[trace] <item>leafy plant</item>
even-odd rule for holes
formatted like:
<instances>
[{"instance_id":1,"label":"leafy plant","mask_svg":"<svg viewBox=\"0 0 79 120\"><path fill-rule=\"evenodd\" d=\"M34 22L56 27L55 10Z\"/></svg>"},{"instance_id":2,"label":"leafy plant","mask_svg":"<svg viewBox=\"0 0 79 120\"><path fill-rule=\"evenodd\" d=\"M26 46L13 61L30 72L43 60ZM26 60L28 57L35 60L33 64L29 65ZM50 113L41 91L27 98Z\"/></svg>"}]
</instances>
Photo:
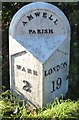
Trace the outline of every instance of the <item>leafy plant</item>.
<instances>
[{"instance_id":1,"label":"leafy plant","mask_svg":"<svg viewBox=\"0 0 79 120\"><path fill-rule=\"evenodd\" d=\"M33 119L31 120L36 119L40 119L38 120L45 119L51 119L62 120L69 119L67 120L71 119L78 120L79 116L79 100L77 101L73 101L69 99L65 100L63 100L63 98L59 100L57 99L59 98L55 98L55 99L54 103L48 104L47 107L46 107L42 109L38 108L40 109L31 109L31 106L28 105L24 103L24 100L19 99L21 98L15 98L17 97L13 96L10 90L6 90L8 91L2 93L2 95L0 95L0 115L3 120L16 120Z\"/></svg>"}]
</instances>

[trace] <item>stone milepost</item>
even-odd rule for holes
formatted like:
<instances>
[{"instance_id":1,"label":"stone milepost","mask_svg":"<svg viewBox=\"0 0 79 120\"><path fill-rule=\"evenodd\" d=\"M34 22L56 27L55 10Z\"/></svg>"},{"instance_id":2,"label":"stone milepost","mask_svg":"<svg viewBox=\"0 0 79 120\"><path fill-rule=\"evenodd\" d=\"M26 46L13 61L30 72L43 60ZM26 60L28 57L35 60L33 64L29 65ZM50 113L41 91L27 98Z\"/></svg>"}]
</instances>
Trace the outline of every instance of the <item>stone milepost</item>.
<instances>
[{"instance_id":1,"label":"stone milepost","mask_svg":"<svg viewBox=\"0 0 79 120\"><path fill-rule=\"evenodd\" d=\"M23 7L14 15L10 25L9 32L9 54L10 74L10 87L13 93L20 97L32 105L36 107L43 107L47 104L54 101L54 97L58 97L58 99L61 95L61 94L65 95L68 90L68 82L69 66L70 46L70 26L68 21L66 17L62 11L60 9L53 5L48 3L40 2L34 2L36 3L31 3Z\"/></svg>"}]
</instances>

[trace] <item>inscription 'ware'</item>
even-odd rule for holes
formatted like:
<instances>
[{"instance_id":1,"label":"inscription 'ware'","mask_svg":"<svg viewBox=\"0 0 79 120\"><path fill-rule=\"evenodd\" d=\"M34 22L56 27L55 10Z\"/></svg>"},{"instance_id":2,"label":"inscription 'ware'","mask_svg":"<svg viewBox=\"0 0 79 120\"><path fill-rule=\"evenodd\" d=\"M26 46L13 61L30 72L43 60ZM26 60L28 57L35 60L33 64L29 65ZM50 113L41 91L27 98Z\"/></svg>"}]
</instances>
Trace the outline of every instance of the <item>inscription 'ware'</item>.
<instances>
[{"instance_id":1,"label":"inscription 'ware'","mask_svg":"<svg viewBox=\"0 0 79 120\"><path fill-rule=\"evenodd\" d=\"M38 76L38 72L35 70L29 69L31 68L26 68L20 65L16 65L17 69L23 71L24 72L28 72L26 73L32 74Z\"/></svg>"}]
</instances>

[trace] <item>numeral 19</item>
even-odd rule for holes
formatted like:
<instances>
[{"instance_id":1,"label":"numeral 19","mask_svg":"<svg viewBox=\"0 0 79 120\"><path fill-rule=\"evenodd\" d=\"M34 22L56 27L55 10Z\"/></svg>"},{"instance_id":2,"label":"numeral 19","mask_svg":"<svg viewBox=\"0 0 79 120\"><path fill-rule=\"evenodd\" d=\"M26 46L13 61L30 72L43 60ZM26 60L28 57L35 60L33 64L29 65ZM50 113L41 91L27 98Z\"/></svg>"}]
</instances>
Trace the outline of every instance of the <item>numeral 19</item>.
<instances>
[{"instance_id":1,"label":"numeral 19","mask_svg":"<svg viewBox=\"0 0 79 120\"><path fill-rule=\"evenodd\" d=\"M55 90L60 88L62 83L62 79L60 78L59 77L56 81L52 81L52 91L50 92L54 92Z\"/></svg>"}]
</instances>

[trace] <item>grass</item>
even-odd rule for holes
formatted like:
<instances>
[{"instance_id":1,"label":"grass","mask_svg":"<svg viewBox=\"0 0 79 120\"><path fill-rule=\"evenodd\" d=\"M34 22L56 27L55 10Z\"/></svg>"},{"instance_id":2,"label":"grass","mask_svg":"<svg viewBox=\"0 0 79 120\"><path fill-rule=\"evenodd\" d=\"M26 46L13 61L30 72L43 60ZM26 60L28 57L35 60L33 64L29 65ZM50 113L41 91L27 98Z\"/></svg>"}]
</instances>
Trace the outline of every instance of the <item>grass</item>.
<instances>
[{"instance_id":1,"label":"grass","mask_svg":"<svg viewBox=\"0 0 79 120\"><path fill-rule=\"evenodd\" d=\"M61 100L61 102L57 101L59 100L57 99L55 100L53 105L51 105L51 108L47 109L40 114L40 118L42 115L42 117L51 118L55 118L61 120L66 118L70 119L68 118L74 119L72 118L77 119L79 118L79 101L74 101L76 102L69 100L70 99L63 101L65 100Z\"/></svg>"},{"instance_id":2,"label":"grass","mask_svg":"<svg viewBox=\"0 0 79 120\"><path fill-rule=\"evenodd\" d=\"M56 98L53 104L49 104L45 107L42 109L39 108L38 110L33 110L33 109L31 110L29 105L25 104L27 105L24 105L24 101L22 100L19 99L21 98L17 98L17 99L12 95L10 90L7 90L5 93L4 91L0 97L0 116L2 120L25 120L30 119L35 120L35 119L39 120L43 119L44 120L54 120L52 119L59 120L79 120L79 100L75 101L69 100L71 99L63 100L63 98L59 100L57 99L59 98Z\"/></svg>"}]
</instances>

